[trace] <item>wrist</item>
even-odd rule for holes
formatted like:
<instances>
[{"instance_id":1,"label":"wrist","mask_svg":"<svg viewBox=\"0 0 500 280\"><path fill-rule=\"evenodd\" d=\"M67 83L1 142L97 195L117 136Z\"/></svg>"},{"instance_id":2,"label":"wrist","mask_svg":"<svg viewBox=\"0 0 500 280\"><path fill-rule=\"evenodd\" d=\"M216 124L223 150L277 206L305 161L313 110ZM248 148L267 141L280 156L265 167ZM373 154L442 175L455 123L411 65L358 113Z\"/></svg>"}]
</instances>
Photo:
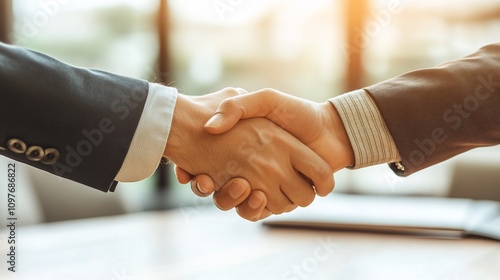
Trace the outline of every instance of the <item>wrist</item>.
<instances>
[{"instance_id":1,"label":"wrist","mask_svg":"<svg viewBox=\"0 0 500 280\"><path fill-rule=\"evenodd\" d=\"M335 172L341 169L355 165L355 159L354 152L345 127L343 121L334 105L328 101L322 104L325 115L325 129L328 134L328 138L330 139L328 157L327 161Z\"/></svg>"},{"instance_id":2,"label":"wrist","mask_svg":"<svg viewBox=\"0 0 500 280\"><path fill-rule=\"evenodd\" d=\"M178 165L182 165L182 161L186 158L187 154L186 151L190 149L190 143L194 142L202 132L202 121L200 121L201 117L198 113L200 111L196 109L196 104L189 96L185 95L179 94L176 103L170 132L165 149L162 155Z\"/></svg>"}]
</instances>

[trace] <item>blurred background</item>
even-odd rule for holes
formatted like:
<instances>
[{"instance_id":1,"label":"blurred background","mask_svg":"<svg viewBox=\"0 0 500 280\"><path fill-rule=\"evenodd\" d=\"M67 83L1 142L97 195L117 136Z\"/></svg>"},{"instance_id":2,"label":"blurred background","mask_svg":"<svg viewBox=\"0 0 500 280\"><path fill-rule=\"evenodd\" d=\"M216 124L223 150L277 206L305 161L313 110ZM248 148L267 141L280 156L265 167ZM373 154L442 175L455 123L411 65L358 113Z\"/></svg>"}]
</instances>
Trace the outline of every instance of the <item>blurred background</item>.
<instances>
[{"instance_id":1,"label":"blurred background","mask_svg":"<svg viewBox=\"0 0 500 280\"><path fill-rule=\"evenodd\" d=\"M178 88L183 93L197 95L209 93L228 86L241 87L251 91L266 87L272 87L297 96L319 102L343 93L372 84L417 68L430 67L471 53L484 45L500 41L500 2L496 0L433 1L389 0L270 0L130 0L84 1L68 0L12 1L0 0L0 40L37 50L74 65L100 69L124 75L165 83ZM120 184L115 194L104 194L68 181L57 178L23 165L19 169L20 223L29 224L179 207L198 209L212 204L210 198L201 199L194 196L189 187L176 184L170 166L160 168L154 176L144 181L132 184ZM385 166L377 166L355 171L345 170L336 174L336 192L402 195L466 197L500 200L498 189L500 185L500 148L494 147L472 151L407 178L398 178ZM0 188L1 197L6 196L6 188ZM2 158L0 162L4 167L9 160ZM6 181L4 171L0 176L0 181Z\"/></svg>"}]
</instances>

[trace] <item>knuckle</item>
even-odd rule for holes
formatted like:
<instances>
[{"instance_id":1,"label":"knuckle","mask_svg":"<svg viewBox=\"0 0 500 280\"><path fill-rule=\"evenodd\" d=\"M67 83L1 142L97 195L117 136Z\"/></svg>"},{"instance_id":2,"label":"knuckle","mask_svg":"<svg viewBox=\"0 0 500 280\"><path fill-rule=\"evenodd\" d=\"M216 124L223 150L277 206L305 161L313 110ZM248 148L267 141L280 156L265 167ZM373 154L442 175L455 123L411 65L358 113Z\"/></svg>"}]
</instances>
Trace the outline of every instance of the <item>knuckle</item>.
<instances>
[{"instance_id":1,"label":"knuckle","mask_svg":"<svg viewBox=\"0 0 500 280\"><path fill-rule=\"evenodd\" d=\"M271 88L264 88L257 92L260 95L264 98L266 97L269 98L277 98L281 96L283 94L275 89Z\"/></svg>"},{"instance_id":2,"label":"knuckle","mask_svg":"<svg viewBox=\"0 0 500 280\"><path fill-rule=\"evenodd\" d=\"M231 108L237 106L237 103L235 99L231 98L225 100L221 103L221 107L226 108Z\"/></svg>"},{"instance_id":3,"label":"knuckle","mask_svg":"<svg viewBox=\"0 0 500 280\"><path fill-rule=\"evenodd\" d=\"M271 94L277 94L278 92L278 91L272 88L264 88L259 91L260 93Z\"/></svg>"},{"instance_id":4,"label":"knuckle","mask_svg":"<svg viewBox=\"0 0 500 280\"><path fill-rule=\"evenodd\" d=\"M241 95L240 90L236 89L238 88L231 87L227 87L218 92L222 94L221 96L226 99L235 97L239 95Z\"/></svg>"},{"instance_id":5,"label":"knuckle","mask_svg":"<svg viewBox=\"0 0 500 280\"><path fill-rule=\"evenodd\" d=\"M227 87L223 89L224 92L233 96L235 96L239 94L239 93L238 89L237 89L233 87Z\"/></svg>"},{"instance_id":6,"label":"knuckle","mask_svg":"<svg viewBox=\"0 0 500 280\"><path fill-rule=\"evenodd\" d=\"M239 96L240 95L249 94L247 93L249 92L244 89L240 88L236 88L236 90Z\"/></svg>"},{"instance_id":7,"label":"knuckle","mask_svg":"<svg viewBox=\"0 0 500 280\"><path fill-rule=\"evenodd\" d=\"M239 103L234 97L230 97L230 98L223 101L222 102L220 105L219 110L220 111L230 112L230 113L236 110L241 110L245 109L240 108Z\"/></svg>"}]
</instances>

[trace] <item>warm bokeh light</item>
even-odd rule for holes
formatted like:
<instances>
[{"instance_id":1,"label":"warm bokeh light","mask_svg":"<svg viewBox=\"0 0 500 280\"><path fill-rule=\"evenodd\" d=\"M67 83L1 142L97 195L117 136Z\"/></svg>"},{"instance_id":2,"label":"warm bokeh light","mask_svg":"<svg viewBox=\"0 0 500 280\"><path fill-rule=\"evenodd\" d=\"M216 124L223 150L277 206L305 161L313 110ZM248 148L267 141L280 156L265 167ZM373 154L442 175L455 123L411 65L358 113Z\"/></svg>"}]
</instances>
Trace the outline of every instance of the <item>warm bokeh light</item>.
<instances>
[{"instance_id":1,"label":"warm bokeh light","mask_svg":"<svg viewBox=\"0 0 500 280\"><path fill-rule=\"evenodd\" d=\"M500 5L497 0L462 1L408 0L348 0L340 1L274 0L232 1L168 0L170 20L168 30L170 69L168 73L155 73L159 47L157 16L159 5L157 0L61 1L61 5L46 7L40 3L57 3L53 1L40 2L25 0L15 0L13 43L44 52L75 65L101 69L125 75L152 80L158 75L183 93L196 95L208 93L228 86L241 87L251 91L266 87L272 87L297 96L320 102L345 92L347 88L369 85L414 69L433 66L465 55L486 44L500 41ZM399 194L444 195L453 181L456 163L471 162L470 158L487 159L486 152L479 150L403 179L397 177L384 165L353 171L342 171L336 175L337 191ZM178 205L187 205L203 201L194 198L189 189L174 185L175 199L171 199ZM122 191L132 209L140 209L143 205L135 199L141 195ZM153 182L142 183L152 187Z\"/></svg>"}]
</instances>

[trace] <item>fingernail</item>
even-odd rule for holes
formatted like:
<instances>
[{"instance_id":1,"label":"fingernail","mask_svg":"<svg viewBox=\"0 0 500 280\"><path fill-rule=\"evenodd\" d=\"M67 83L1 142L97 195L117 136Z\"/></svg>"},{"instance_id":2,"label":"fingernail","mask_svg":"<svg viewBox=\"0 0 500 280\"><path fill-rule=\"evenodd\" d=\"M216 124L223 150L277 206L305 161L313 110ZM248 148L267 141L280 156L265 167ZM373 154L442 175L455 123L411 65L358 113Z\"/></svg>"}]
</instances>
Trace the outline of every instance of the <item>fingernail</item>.
<instances>
[{"instance_id":1,"label":"fingernail","mask_svg":"<svg viewBox=\"0 0 500 280\"><path fill-rule=\"evenodd\" d=\"M203 187L199 182L196 182L196 187L198 190L199 191L204 194L206 194L208 190Z\"/></svg>"},{"instance_id":2,"label":"fingernail","mask_svg":"<svg viewBox=\"0 0 500 280\"><path fill-rule=\"evenodd\" d=\"M252 195L249 200L248 203L249 207L253 209L257 209L261 206L263 202L263 198L261 196L257 195Z\"/></svg>"},{"instance_id":3,"label":"fingernail","mask_svg":"<svg viewBox=\"0 0 500 280\"><path fill-rule=\"evenodd\" d=\"M222 114L218 113L214 115L206 122L205 127L218 127L222 123L223 119L224 118Z\"/></svg>"},{"instance_id":4,"label":"fingernail","mask_svg":"<svg viewBox=\"0 0 500 280\"><path fill-rule=\"evenodd\" d=\"M240 197L245 193L245 190L244 186L237 182L233 182L230 187L229 193L232 198L235 199L239 198Z\"/></svg>"}]
</instances>

